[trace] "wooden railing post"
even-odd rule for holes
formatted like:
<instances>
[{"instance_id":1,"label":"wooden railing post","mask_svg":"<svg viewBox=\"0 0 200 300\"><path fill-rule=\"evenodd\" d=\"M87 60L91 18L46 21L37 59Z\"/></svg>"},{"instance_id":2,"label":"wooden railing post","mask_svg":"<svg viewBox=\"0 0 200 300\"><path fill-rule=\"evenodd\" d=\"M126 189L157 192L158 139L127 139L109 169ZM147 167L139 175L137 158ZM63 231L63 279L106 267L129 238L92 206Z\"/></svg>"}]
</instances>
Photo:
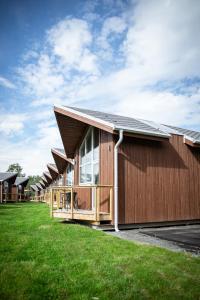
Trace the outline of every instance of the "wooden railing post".
<instances>
[{"instance_id":1,"label":"wooden railing post","mask_svg":"<svg viewBox=\"0 0 200 300\"><path fill-rule=\"evenodd\" d=\"M50 216L53 217L53 199L54 193L53 189L50 189Z\"/></svg>"},{"instance_id":2,"label":"wooden railing post","mask_svg":"<svg viewBox=\"0 0 200 300\"><path fill-rule=\"evenodd\" d=\"M71 219L73 219L73 189L71 186Z\"/></svg>"},{"instance_id":3,"label":"wooden railing post","mask_svg":"<svg viewBox=\"0 0 200 300\"><path fill-rule=\"evenodd\" d=\"M98 186L96 188L96 198L95 196L96 200L96 222L99 222L100 220L100 190Z\"/></svg>"},{"instance_id":4,"label":"wooden railing post","mask_svg":"<svg viewBox=\"0 0 200 300\"><path fill-rule=\"evenodd\" d=\"M113 187L111 187L110 190L110 218L112 222L113 219Z\"/></svg>"},{"instance_id":5,"label":"wooden railing post","mask_svg":"<svg viewBox=\"0 0 200 300\"><path fill-rule=\"evenodd\" d=\"M60 201L59 196L59 190L56 190L56 195L57 205L57 209L59 209L59 199Z\"/></svg>"}]
</instances>

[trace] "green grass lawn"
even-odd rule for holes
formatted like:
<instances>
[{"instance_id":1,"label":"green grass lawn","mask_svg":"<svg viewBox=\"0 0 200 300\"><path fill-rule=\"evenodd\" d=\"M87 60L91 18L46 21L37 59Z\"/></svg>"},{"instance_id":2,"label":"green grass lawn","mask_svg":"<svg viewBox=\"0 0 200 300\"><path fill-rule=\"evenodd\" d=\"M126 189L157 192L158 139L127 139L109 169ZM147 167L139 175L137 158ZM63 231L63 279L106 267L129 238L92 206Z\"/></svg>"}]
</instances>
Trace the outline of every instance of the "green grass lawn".
<instances>
[{"instance_id":1,"label":"green grass lawn","mask_svg":"<svg viewBox=\"0 0 200 300\"><path fill-rule=\"evenodd\" d=\"M141 245L119 239L83 226L64 223L49 218L49 208L44 204L26 203L12 204L0 205L0 299L34 299L110 299L116 300L137 299L200 299L200 258L193 257L189 254L177 253L155 247Z\"/></svg>"}]
</instances>

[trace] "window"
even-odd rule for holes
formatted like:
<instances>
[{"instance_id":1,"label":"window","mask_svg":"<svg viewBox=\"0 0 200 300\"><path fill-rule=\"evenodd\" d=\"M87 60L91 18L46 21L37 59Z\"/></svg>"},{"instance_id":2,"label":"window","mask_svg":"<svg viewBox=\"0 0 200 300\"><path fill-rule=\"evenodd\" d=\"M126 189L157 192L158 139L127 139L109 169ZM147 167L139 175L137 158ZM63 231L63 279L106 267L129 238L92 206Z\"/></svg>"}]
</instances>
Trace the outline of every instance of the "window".
<instances>
[{"instance_id":1,"label":"window","mask_svg":"<svg viewBox=\"0 0 200 300\"><path fill-rule=\"evenodd\" d=\"M99 130L95 128L91 127L88 131L84 140L80 148L80 183L84 184L87 183L93 184L97 184L99 180Z\"/></svg>"},{"instance_id":2,"label":"window","mask_svg":"<svg viewBox=\"0 0 200 300\"><path fill-rule=\"evenodd\" d=\"M67 173L66 184L69 185L73 185L73 173L74 175L73 169L73 165L69 163L68 163L67 167L67 171L66 169Z\"/></svg>"},{"instance_id":3,"label":"window","mask_svg":"<svg viewBox=\"0 0 200 300\"><path fill-rule=\"evenodd\" d=\"M57 179L55 183L57 187L58 186L63 186L63 177L61 174Z\"/></svg>"}]
</instances>

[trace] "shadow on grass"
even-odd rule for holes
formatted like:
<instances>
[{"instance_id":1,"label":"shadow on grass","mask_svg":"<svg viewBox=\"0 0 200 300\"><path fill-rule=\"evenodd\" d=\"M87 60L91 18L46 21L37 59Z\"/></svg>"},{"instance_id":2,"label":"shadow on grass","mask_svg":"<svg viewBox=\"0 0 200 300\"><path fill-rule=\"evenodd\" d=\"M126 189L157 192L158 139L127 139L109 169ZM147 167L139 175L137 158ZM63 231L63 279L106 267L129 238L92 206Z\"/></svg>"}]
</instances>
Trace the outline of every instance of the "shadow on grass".
<instances>
[{"instance_id":1,"label":"shadow on grass","mask_svg":"<svg viewBox=\"0 0 200 300\"><path fill-rule=\"evenodd\" d=\"M11 206L0 206L0 210L5 210L19 208L23 208L20 206L15 206L17 205L13 206L15 205Z\"/></svg>"}]
</instances>

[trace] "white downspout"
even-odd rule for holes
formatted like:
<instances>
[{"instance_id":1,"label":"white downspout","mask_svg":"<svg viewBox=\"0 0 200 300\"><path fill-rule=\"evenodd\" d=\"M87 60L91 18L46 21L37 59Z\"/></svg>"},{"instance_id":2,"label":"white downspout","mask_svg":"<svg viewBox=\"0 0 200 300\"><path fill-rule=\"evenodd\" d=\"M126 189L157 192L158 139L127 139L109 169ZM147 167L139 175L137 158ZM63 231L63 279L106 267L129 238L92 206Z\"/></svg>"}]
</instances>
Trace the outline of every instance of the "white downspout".
<instances>
[{"instance_id":1,"label":"white downspout","mask_svg":"<svg viewBox=\"0 0 200 300\"><path fill-rule=\"evenodd\" d=\"M119 139L114 148L114 223L115 231L117 232L119 231L118 226L118 148L121 143L122 143L123 139L123 130L120 130L119 133Z\"/></svg>"}]
</instances>

